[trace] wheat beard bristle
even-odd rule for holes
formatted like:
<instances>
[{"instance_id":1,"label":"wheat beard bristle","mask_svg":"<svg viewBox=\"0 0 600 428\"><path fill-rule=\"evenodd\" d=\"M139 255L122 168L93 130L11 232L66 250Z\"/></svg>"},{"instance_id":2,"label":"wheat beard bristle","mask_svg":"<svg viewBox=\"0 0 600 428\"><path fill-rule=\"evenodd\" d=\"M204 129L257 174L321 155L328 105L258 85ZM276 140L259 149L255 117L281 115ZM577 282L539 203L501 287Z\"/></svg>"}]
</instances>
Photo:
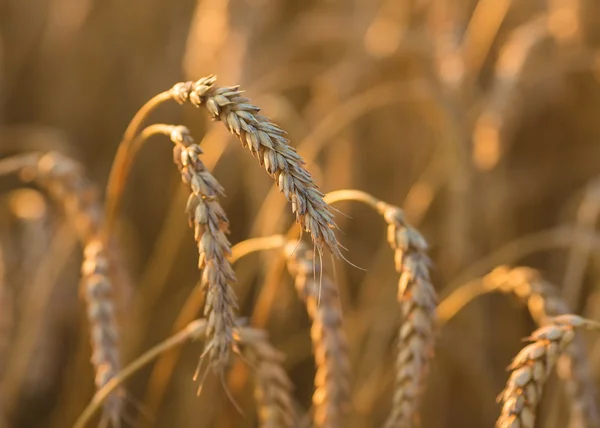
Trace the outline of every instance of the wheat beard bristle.
<instances>
[{"instance_id":1,"label":"wheat beard bristle","mask_svg":"<svg viewBox=\"0 0 600 428\"><path fill-rule=\"evenodd\" d=\"M235 323L235 312L238 307L237 298L231 284L235 283L236 277L228 258L231 253L231 246L226 236L229 228L229 223L225 213L218 201L218 196L223 194L223 189L200 160L202 152L198 144L190 144L191 140L185 135L172 136L173 141L181 141L190 145L178 144L174 147L174 160L180 171L183 182L189 186L191 192L187 205L190 224L194 229L194 238L197 243L199 255L198 267L202 270L201 286L206 293L204 313L208 320L205 352L209 357L211 367L217 372L221 372L228 363L231 351L234 347L233 330ZM182 132L186 128L178 127L173 132Z\"/></svg>"},{"instance_id":2,"label":"wheat beard bristle","mask_svg":"<svg viewBox=\"0 0 600 428\"><path fill-rule=\"evenodd\" d=\"M556 287L543 279L539 271L526 267L516 267L500 266L484 277L482 282L490 289L497 289L503 293L515 295L526 304L533 319L539 326L543 326L549 317L565 314L570 312L567 304L560 296ZM576 336L572 343L565 351L558 361L557 372L560 379L565 383L571 412L569 426L573 428L596 428L600 426L600 417L598 413L597 394L596 388L586 356L585 344L581 338Z\"/></svg>"},{"instance_id":3,"label":"wheat beard bristle","mask_svg":"<svg viewBox=\"0 0 600 428\"><path fill-rule=\"evenodd\" d=\"M81 293L87 304L87 316L91 327L90 342L93 351L91 361L96 370L95 385L98 390L106 385L120 370L118 342L118 328L115 316L115 309L112 299L113 290L109 275L109 261L103 244L100 239L91 239L84 249L84 259L82 267ZM123 405L124 389L116 389L104 403L104 417L116 427L120 426Z\"/></svg>"},{"instance_id":4,"label":"wheat beard bristle","mask_svg":"<svg viewBox=\"0 0 600 428\"><path fill-rule=\"evenodd\" d=\"M261 428L292 428L296 426L296 414L293 407L292 400L293 385L282 366L283 354L277 350L269 343L267 334L262 330L241 326L238 330L241 351L246 360L253 366L255 382L255 396Z\"/></svg>"},{"instance_id":5,"label":"wheat beard bristle","mask_svg":"<svg viewBox=\"0 0 600 428\"><path fill-rule=\"evenodd\" d=\"M280 190L291 203L297 221L305 231L310 232L320 253L324 246L336 257L341 257L340 246L334 233L337 227L334 221L332 212L328 204L323 200L323 196L309 171L304 167L305 162L285 137L285 131L265 117L259 114L260 109L243 96L238 86L230 87L219 87L214 85L217 77L209 76L194 82L178 83L172 90L177 101L183 103L189 100L196 107L204 106L215 120L220 120L231 133L238 137L243 146L248 148L252 154L275 181Z\"/></svg>"},{"instance_id":6,"label":"wheat beard bristle","mask_svg":"<svg viewBox=\"0 0 600 428\"><path fill-rule=\"evenodd\" d=\"M388 241L395 254L395 270L400 274L398 296L404 321L399 333L398 350L396 361L396 383L391 412L384 426L388 428L413 426L418 416L420 397L424 388L435 346L436 305L437 297L429 276L429 259L426 254L427 243L417 230L408 225L400 208L388 206L383 214L388 226Z\"/></svg>"},{"instance_id":7,"label":"wheat beard bristle","mask_svg":"<svg viewBox=\"0 0 600 428\"><path fill-rule=\"evenodd\" d=\"M544 386L560 355L574 339L576 328L598 329L598 324L575 315L562 315L549 320L547 325L536 330L528 339L533 342L521 350L509 367L511 373L504 391L500 394L499 399L502 403L502 410L496 424L496 428L534 428L536 420L536 410L542 395Z\"/></svg>"},{"instance_id":8,"label":"wheat beard bristle","mask_svg":"<svg viewBox=\"0 0 600 428\"><path fill-rule=\"evenodd\" d=\"M314 414L313 418L315 427L322 428L331 428L340 427L344 414L348 411L350 403L350 366L348 354L348 346L345 333L343 329L342 315L337 288L331 280L322 274L321 267L315 259L315 254L305 244L292 241L283 249L288 259L288 270L295 279L295 284L299 297L305 302L308 313L312 321L311 330L311 336L315 357L316 368L315 381L315 391L313 395Z\"/></svg>"}]
</instances>

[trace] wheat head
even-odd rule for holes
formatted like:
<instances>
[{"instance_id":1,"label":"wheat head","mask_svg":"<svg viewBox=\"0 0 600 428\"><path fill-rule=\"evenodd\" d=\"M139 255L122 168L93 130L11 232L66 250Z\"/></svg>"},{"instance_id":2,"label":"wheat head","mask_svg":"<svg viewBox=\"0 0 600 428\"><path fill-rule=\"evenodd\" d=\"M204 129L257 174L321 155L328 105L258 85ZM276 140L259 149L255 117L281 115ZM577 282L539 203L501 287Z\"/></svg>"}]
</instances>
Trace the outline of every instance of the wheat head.
<instances>
[{"instance_id":1,"label":"wheat head","mask_svg":"<svg viewBox=\"0 0 600 428\"><path fill-rule=\"evenodd\" d=\"M319 252L325 246L333 255L341 257L340 246L333 231L336 227L330 207L323 199L323 195L319 190L310 172L306 169L304 160L289 143L284 131L266 117L259 114L260 109L243 96L238 86L228 87L219 87L215 85L216 77L212 75L193 82L177 83L172 90L176 100L181 103L188 101L198 107L205 107L214 119L222 122L228 130L238 138L243 146L247 148L275 181L280 190L291 203L297 221L305 231L310 232Z\"/></svg>"},{"instance_id":2,"label":"wheat head","mask_svg":"<svg viewBox=\"0 0 600 428\"><path fill-rule=\"evenodd\" d=\"M291 241L284 249L285 253L288 258L288 270L295 280L295 285L299 296L305 303L307 310L312 322L311 329L311 336L317 370L315 376L315 391L313 395L314 414L313 418L315 428L334 428L340 426L343 417L349 408L350 400L350 368L347 339L343 327L342 313L337 288L333 282L326 276L322 274L321 266L315 258L315 254L302 242Z\"/></svg>"}]
</instances>

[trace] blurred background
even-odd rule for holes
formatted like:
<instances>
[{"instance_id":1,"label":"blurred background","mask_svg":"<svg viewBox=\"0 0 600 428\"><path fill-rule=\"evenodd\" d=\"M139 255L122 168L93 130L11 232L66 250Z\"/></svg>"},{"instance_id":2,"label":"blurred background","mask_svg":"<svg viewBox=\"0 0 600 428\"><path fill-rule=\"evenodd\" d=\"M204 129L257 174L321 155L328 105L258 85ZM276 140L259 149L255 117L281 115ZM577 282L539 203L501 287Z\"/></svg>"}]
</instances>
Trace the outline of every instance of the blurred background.
<instances>
[{"instance_id":1,"label":"blurred background","mask_svg":"<svg viewBox=\"0 0 600 428\"><path fill-rule=\"evenodd\" d=\"M532 266L559 287L573 311L600 321L600 238L595 230L600 204L600 7L598 0L139 0L4 0L0 5L0 156L54 149L82 161L93 181L103 188L119 141L131 117L149 98L179 82L217 73L221 85L241 84L247 96L288 133L324 191L356 187L400 207L431 244L434 284L442 299L459 286L503 263ZM95 391L85 317L77 292L82 251L69 224L43 192L12 177L0 177L0 416L5 427L70 427ZM122 245L120 256L134 286L119 300L126 362L170 335L173 323L199 277L196 250L184 211L187 194L172 163L170 142L155 137L139 155L127 188L119 229ZM336 270L345 316L353 370L352 415L346 427L380 427L390 410L393 388L393 353L400 316L395 300L397 281L382 219L363 205L345 203L337 219L348 259L366 271L336 261ZM442 328L423 406L422 427L492 427L500 409L495 400L507 378L505 368L534 326L525 307L502 295L489 295L470 304ZM272 181L220 124L211 125L205 112L171 103L161 107L151 120L189 126L206 153L206 162L228 193L223 203L231 222L231 242L285 232L294 220L282 196L272 189ZM158 405L150 405L152 366L139 372L127 383L129 419L133 426L180 427L258 427L251 386L239 365L229 377L231 390L245 414L237 412L217 379L209 377L199 398L192 378L202 344L186 345ZM294 383L297 409L309 410L314 372L307 314L274 252L251 255L236 264L241 315L269 332L273 345L286 354L285 367ZM542 409L542 426L565 427L568 414L561 385L552 381ZM600 343L586 336L594 379L600 381ZM257 304L266 283L278 283L274 301ZM9 376L18 367L26 367L21 377Z\"/></svg>"}]
</instances>

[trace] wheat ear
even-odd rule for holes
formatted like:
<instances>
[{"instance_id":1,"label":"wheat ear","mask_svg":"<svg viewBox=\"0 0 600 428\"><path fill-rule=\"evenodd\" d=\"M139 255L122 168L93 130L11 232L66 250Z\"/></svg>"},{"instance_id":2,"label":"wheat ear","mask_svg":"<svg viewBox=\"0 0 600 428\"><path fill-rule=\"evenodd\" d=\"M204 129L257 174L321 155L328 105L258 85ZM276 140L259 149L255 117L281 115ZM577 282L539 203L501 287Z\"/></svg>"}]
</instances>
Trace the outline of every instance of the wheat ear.
<instances>
[{"instance_id":1,"label":"wheat ear","mask_svg":"<svg viewBox=\"0 0 600 428\"><path fill-rule=\"evenodd\" d=\"M206 108L214 120L221 120L230 133L238 137L243 146L248 148L252 154L275 181L280 190L291 203L297 221L305 231L310 232L319 252L325 246L333 255L341 257L340 246L333 231L336 227L330 207L323 199L323 195L319 190L310 172L306 169L304 160L289 143L284 131L266 117L259 114L260 109L243 96L238 86L228 87L219 87L215 85L216 77L212 75L193 82L178 83L171 89L177 102L183 103L189 100L193 105Z\"/></svg>"},{"instance_id":2,"label":"wheat ear","mask_svg":"<svg viewBox=\"0 0 600 428\"><path fill-rule=\"evenodd\" d=\"M547 325L538 329L527 339L533 342L523 348L515 358L509 367L511 373L504 391L500 394L499 399L502 403L502 410L496 424L496 428L535 428L536 410L542 395L544 385L553 369L559 356L575 338L575 328L600 330L600 323L588 320L575 315L562 315L557 317L549 319Z\"/></svg>"},{"instance_id":3,"label":"wheat ear","mask_svg":"<svg viewBox=\"0 0 600 428\"><path fill-rule=\"evenodd\" d=\"M109 276L110 263L104 244L100 239L93 239L88 242L84 250L84 260L82 267L81 293L87 304L87 315L91 330L90 341L93 352L91 360L96 370L95 384L97 389L101 388L120 371L120 357L118 349L118 326L116 321L114 304L112 298L113 288ZM106 416L115 427L120 426L120 421L123 405L123 389L112 394L106 401L104 407Z\"/></svg>"},{"instance_id":4,"label":"wheat ear","mask_svg":"<svg viewBox=\"0 0 600 428\"><path fill-rule=\"evenodd\" d=\"M382 213L388 225L387 240L394 252L395 267L400 276L398 288L398 296L404 321L399 333L398 352L396 360L396 386L393 401L393 408L385 424L385 428L413 426L419 407L419 403L429 370L429 365L433 355L435 343L436 308L436 294L429 277L429 259L426 253L427 243L420 233L407 223L400 208L387 206Z\"/></svg>"},{"instance_id":5,"label":"wheat ear","mask_svg":"<svg viewBox=\"0 0 600 428\"><path fill-rule=\"evenodd\" d=\"M436 293L429 276L429 259L426 254L427 244L422 235L406 221L402 210L362 191L350 189L344 189L325 194L325 200L331 204L342 201L356 201L368 205L381 214L388 225L387 239L394 253L395 267L400 276L398 287L398 299L404 320L399 332L398 349L396 360L396 382L392 410L385 423L386 428L413 426L418 416L420 397L424 388L434 350L437 318L436 313Z\"/></svg>"},{"instance_id":6,"label":"wheat ear","mask_svg":"<svg viewBox=\"0 0 600 428\"><path fill-rule=\"evenodd\" d=\"M113 299L113 288L110 275L112 274L112 261L103 242L100 238L101 229L102 207L97 189L85 176L83 166L72 159L56 153L49 153L40 158L33 172L36 182L48 192L63 208L67 217L74 225L84 249L81 286L82 294L87 306L87 314L91 329L90 340L93 354L91 360L96 372L95 384L99 390L120 370L120 354L118 345L119 331ZM110 396L104 406L104 418L116 426L120 426L125 391L121 388Z\"/></svg>"},{"instance_id":7,"label":"wheat ear","mask_svg":"<svg viewBox=\"0 0 600 428\"><path fill-rule=\"evenodd\" d=\"M288 258L288 270L295 279L295 286L300 297L305 303L312 322L311 329L311 337L314 351L317 370L315 376L315 391L313 395L314 414L313 418L315 428L332 428L341 426L342 417L349 407L350 381L350 365L348 355L348 346L342 323L342 315L337 288L333 282L322 273L321 266L315 258L315 254L302 242L291 241L284 249L285 253Z\"/></svg>"},{"instance_id":8,"label":"wheat ear","mask_svg":"<svg viewBox=\"0 0 600 428\"><path fill-rule=\"evenodd\" d=\"M253 366L255 382L255 396L261 428L291 428L296 426L296 416L292 402L292 393L293 385L282 366L283 354L278 351L269 343L267 334L263 330L247 327L240 327L237 331L242 354Z\"/></svg>"},{"instance_id":9,"label":"wheat ear","mask_svg":"<svg viewBox=\"0 0 600 428\"><path fill-rule=\"evenodd\" d=\"M526 304L532 317L537 324L541 326L545 324L548 318L564 314L569 312L568 305L559 295L557 289L550 283L544 280L539 271L526 267L511 268L507 266L500 266L484 277L482 281L485 287L491 290L498 290L504 293L515 295ZM598 413L597 392L586 356L585 345L580 337L575 337L572 344L565 351L559 360L557 370L559 378L565 383L570 403L570 427L595 428L600 425L600 417Z\"/></svg>"},{"instance_id":10,"label":"wheat ear","mask_svg":"<svg viewBox=\"0 0 600 428\"><path fill-rule=\"evenodd\" d=\"M223 188L205 167L200 158L203 153L199 145L195 144L186 127L173 127L170 136L175 145L173 151L175 163L180 171L182 180L191 189L186 210L189 216L190 225L194 228L194 238L197 244L199 255L198 267L202 270L201 287L206 291L206 299L204 313L208 320L206 336L205 353L209 354L210 364L215 371L222 371L228 362L231 350L234 346L233 331L235 324L235 312L238 306L235 292L231 286L236 280L235 274L228 259L231 254L231 245L226 236L229 230L229 221L218 200L218 196L225 194Z\"/></svg>"}]
</instances>

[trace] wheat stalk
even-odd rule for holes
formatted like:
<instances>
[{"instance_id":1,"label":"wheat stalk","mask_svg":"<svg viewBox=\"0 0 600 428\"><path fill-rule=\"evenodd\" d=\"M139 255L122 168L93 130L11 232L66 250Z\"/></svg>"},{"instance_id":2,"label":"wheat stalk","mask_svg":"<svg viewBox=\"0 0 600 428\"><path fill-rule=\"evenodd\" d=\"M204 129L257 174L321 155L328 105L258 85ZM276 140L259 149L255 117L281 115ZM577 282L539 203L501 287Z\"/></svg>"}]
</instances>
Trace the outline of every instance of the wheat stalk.
<instances>
[{"instance_id":1,"label":"wheat stalk","mask_svg":"<svg viewBox=\"0 0 600 428\"><path fill-rule=\"evenodd\" d=\"M502 403L502 410L496 424L496 428L535 428L536 410L541 398L544 385L550 374L559 356L574 339L576 328L600 330L600 324L574 315L562 315L548 320L548 325L538 329L527 339L533 342L523 348L515 358L509 367L511 373L504 390L498 398Z\"/></svg>"},{"instance_id":2,"label":"wheat stalk","mask_svg":"<svg viewBox=\"0 0 600 428\"><path fill-rule=\"evenodd\" d=\"M208 320L206 336L205 353L208 353L211 367L216 371L222 371L229 360L231 350L234 346L233 331L235 323L235 312L238 306L236 296L231 284L236 281L235 273L228 259L231 254L231 245L226 236L229 231L229 223L227 217L218 200L218 196L225 194L223 188L205 167L200 158L203 152L191 137L187 128L179 126L171 129L170 137L175 144L173 151L174 161L180 171L182 180L191 191L186 210L189 216L190 225L194 228L194 238L197 244L199 255L198 267L203 270L201 284L206 293L204 313Z\"/></svg>"},{"instance_id":3,"label":"wheat stalk","mask_svg":"<svg viewBox=\"0 0 600 428\"><path fill-rule=\"evenodd\" d=\"M341 257L340 246L333 231L336 227L331 210L325 201L309 171L304 166L304 160L289 143L284 131L266 117L259 114L260 109L243 96L238 86L228 87L215 87L216 77L212 75L193 82L178 83L172 89L175 99L181 103L188 101L197 107L204 106L215 120L220 120L231 133L238 137L243 146L248 148L252 154L275 181L280 190L291 203L297 221L305 231L310 232L319 252L325 246L333 255Z\"/></svg>"},{"instance_id":4,"label":"wheat stalk","mask_svg":"<svg viewBox=\"0 0 600 428\"><path fill-rule=\"evenodd\" d=\"M261 428L291 428L296 426L296 415L292 403L292 392L293 386L281 364L285 357L269 343L267 334L263 330L247 327L240 327L237 331L242 354L253 366L255 382L255 396Z\"/></svg>"},{"instance_id":5,"label":"wheat stalk","mask_svg":"<svg viewBox=\"0 0 600 428\"><path fill-rule=\"evenodd\" d=\"M315 376L315 391L313 395L314 413L313 417L315 428L330 428L339 427L343 416L349 408L350 378L350 365L348 355L348 346L342 323L342 315L337 288L327 276L323 276L320 264L316 261L314 252L309 250L306 244L292 241L283 249L288 259L288 270L295 279L295 285L300 298L305 302L308 313L312 321L311 336L317 369Z\"/></svg>"},{"instance_id":6,"label":"wheat stalk","mask_svg":"<svg viewBox=\"0 0 600 428\"><path fill-rule=\"evenodd\" d=\"M542 326L547 323L547 318L569 313L568 304L559 296L555 287L543 279L539 271L526 267L511 268L507 266L499 266L482 279L484 286L490 290L496 290L509 294L513 294L526 304L532 317L538 325ZM557 371L560 379L565 382L570 402L570 427L598 427L600 423L600 417L598 413L597 395L595 386L589 365L587 361L585 346L581 338L575 337L572 344L565 351L559 360Z\"/></svg>"}]
</instances>

